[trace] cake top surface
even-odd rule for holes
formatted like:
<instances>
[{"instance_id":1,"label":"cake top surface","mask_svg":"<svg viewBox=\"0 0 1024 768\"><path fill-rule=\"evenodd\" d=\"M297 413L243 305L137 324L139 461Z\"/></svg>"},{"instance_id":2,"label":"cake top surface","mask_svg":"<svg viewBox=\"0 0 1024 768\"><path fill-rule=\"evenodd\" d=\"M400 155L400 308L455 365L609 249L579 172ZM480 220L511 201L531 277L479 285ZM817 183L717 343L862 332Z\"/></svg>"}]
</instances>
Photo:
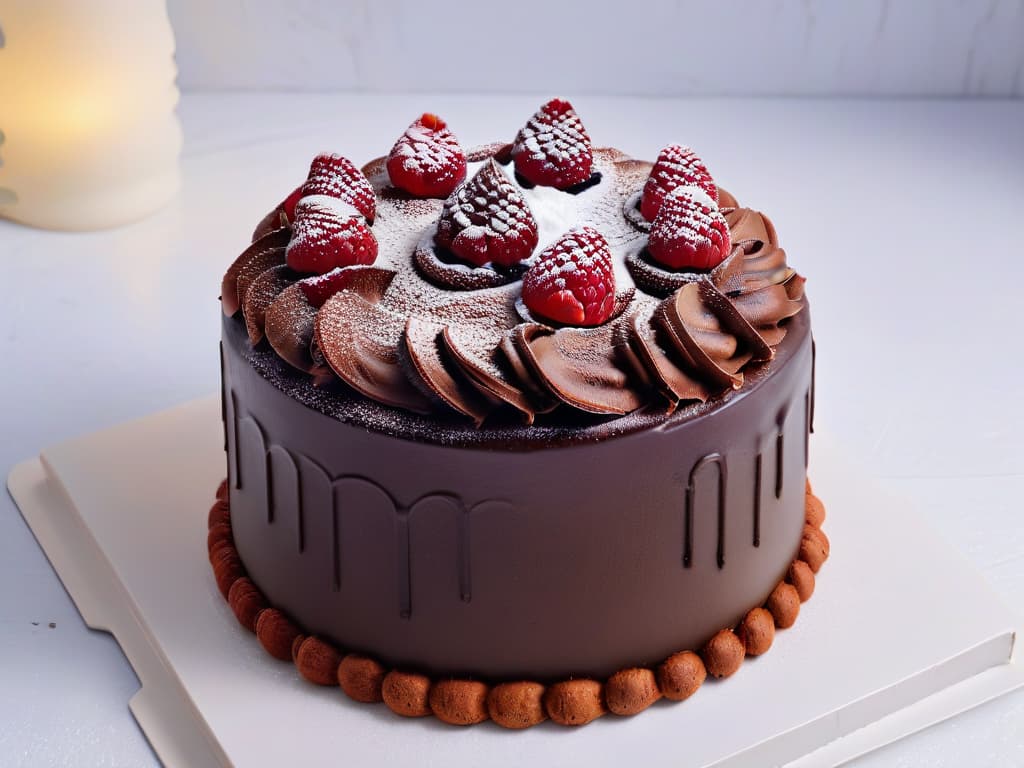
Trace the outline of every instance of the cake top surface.
<instances>
[{"instance_id":1,"label":"cake top surface","mask_svg":"<svg viewBox=\"0 0 1024 768\"><path fill-rule=\"evenodd\" d=\"M793 317L803 309L803 279L789 267L771 222L717 186L701 160L690 149L670 144L652 165L609 148L594 148L571 104L556 98L542 107L511 142L463 150L443 119L426 113L399 138L390 154L358 168L341 155L316 156L306 181L259 223L250 244L229 268L222 286L223 311L248 333L250 362L265 378L292 397L340 420L415 439L455 444L592 441L704 412L744 386L744 377L765 375Z\"/></svg>"}]
</instances>

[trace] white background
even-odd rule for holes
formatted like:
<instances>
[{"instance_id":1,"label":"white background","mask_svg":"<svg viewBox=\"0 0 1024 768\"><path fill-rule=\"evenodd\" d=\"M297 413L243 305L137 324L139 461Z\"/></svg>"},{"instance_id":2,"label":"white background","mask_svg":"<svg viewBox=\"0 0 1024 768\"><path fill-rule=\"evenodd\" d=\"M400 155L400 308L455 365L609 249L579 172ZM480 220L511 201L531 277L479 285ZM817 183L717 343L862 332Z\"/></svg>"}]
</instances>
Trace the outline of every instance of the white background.
<instances>
[{"instance_id":1,"label":"white background","mask_svg":"<svg viewBox=\"0 0 1024 768\"><path fill-rule=\"evenodd\" d=\"M1024 96L1024 0L757 0L749 3L682 0L506 0L499 2L464 0L218 0L167 0L178 43L179 83L183 89L238 89L493 92L640 95L873 95Z\"/></svg>"}]
</instances>

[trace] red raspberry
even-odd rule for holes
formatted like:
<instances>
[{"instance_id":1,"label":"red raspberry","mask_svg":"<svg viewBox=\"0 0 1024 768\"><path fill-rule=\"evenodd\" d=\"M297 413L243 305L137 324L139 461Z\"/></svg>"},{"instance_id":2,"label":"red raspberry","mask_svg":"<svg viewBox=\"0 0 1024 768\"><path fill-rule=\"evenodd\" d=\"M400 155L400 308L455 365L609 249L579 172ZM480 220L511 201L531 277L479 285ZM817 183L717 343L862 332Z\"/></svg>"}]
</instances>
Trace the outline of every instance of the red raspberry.
<instances>
[{"instance_id":1,"label":"red raspberry","mask_svg":"<svg viewBox=\"0 0 1024 768\"><path fill-rule=\"evenodd\" d=\"M679 187L667 195L651 227L647 249L653 259L671 269L688 269L709 270L721 263L729 254L731 245L728 225L715 202L697 187Z\"/></svg>"},{"instance_id":2,"label":"red raspberry","mask_svg":"<svg viewBox=\"0 0 1024 768\"><path fill-rule=\"evenodd\" d=\"M473 265L482 266L490 262L503 266L511 266L530 256L538 243L538 227L525 199L517 187L493 160L488 160L470 181L457 189L445 202L434 243Z\"/></svg>"},{"instance_id":3,"label":"red raspberry","mask_svg":"<svg viewBox=\"0 0 1024 768\"><path fill-rule=\"evenodd\" d=\"M441 118L425 112L419 119L410 125L391 150L387 162L387 169L392 184L416 197L427 198L447 198L466 177L466 158L458 141Z\"/></svg>"},{"instance_id":4,"label":"red raspberry","mask_svg":"<svg viewBox=\"0 0 1024 768\"><path fill-rule=\"evenodd\" d=\"M717 204L718 200L718 191L715 183L703 162L691 149L677 144L672 144L662 149L644 187L640 209L642 215L648 221L653 222L667 194L677 187L686 186L698 186Z\"/></svg>"},{"instance_id":5,"label":"red raspberry","mask_svg":"<svg viewBox=\"0 0 1024 768\"><path fill-rule=\"evenodd\" d=\"M292 228L292 236L286 249L286 261L288 266L297 272L311 274L323 274L337 267L359 264L372 264L377 257L377 241L357 209L345 202L329 196L318 195L303 197L295 207L295 221Z\"/></svg>"},{"instance_id":6,"label":"red raspberry","mask_svg":"<svg viewBox=\"0 0 1024 768\"><path fill-rule=\"evenodd\" d=\"M512 148L512 155L517 172L527 180L537 185L554 187L563 190L588 180L591 176L592 162L591 140L577 114L569 102L561 99L553 99L541 107L519 132Z\"/></svg>"},{"instance_id":7,"label":"red raspberry","mask_svg":"<svg viewBox=\"0 0 1024 768\"><path fill-rule=\"evenodd\" d=\"M312 162L306 182L302 186L301 196L324 195L342 200L354 206L367 220L372 221L375 216L376 198L372 187L366 177L351 161L340 155L323 153L316 156Z\"/></svg>"},{"instance_id":8,"label":"red raspberry","mask_svg":"<svg viewBox=\"0 0 1024 768\"><path fill-rule=\"evenodd\" d=\"M569 231L540 254L538 262L528 270L523 279L522 298L531 312L561 324L583 326L598 326L610 317L615 305L615 282L610 248L604 236L593 228L586 226Z\"/></svg>"}]
</instances>

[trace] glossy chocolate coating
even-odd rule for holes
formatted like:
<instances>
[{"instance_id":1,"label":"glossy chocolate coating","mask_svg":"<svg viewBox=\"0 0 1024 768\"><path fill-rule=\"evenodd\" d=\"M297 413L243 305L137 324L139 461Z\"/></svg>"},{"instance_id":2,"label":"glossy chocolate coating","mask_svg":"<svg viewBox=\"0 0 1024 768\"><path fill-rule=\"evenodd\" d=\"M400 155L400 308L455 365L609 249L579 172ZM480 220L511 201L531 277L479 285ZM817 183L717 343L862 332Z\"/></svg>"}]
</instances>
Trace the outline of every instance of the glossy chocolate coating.
<instances>
[{"instance_id":1,"label":"glossy chocolate coating","mask_svg":"<svg viewBox=\"0 0 1024 768\"><path fill-rule=\"evenodd\" d=\"M247 572L270 601L310 632L329 638L344 650L366 652L386 664L441 675L472 675L494 680L608 676L620 668L655 663L680 650L698 648L717 630L736 625L750 608L761 604L784 575L797 550L804 521L804 484L812 389L812 355L808 308L793 318L772 362L749 372L741 389L666 417L612 419L588 428L589 442L523 440L524 428L509 428L504 450L501 427L485 427L488 437L477 444L398 425L390 434L340 420L317 409L315 392L299 398L254 364L243 322L225 317L223 339L225 420L234 538Z\"/></svg>"}]
</instances>

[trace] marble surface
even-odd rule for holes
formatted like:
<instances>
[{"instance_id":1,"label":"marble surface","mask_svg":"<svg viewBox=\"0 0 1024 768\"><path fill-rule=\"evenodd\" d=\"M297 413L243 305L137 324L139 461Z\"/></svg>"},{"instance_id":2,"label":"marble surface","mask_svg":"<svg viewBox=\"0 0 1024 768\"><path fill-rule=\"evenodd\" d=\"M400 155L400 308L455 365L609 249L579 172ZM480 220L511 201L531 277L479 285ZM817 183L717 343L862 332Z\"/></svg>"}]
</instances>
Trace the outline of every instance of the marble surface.
<instances>
[{"instance_id":1,"label":"marble surface","mask_svg":"<svg viewBox=\"0 0 1024 768\"><path fill-rule=\"evenodd\" d=\"M586 0L525 0L467 3L462 0L305 0L284 4L270 0L167 0L177 39L181 86L187 89L367 90L371 91L526 92L537 90L632 95L945 95L1024 96L1024 0L862 0L854 3L825 0L778 0L737 5L696 0L633 0L627 4ZM456 46L455 58L438 53Z\"/></svg>"},{"instance_id":2,"label":"marble surface","mask_svg":"<svg viewBox=\"0 0 1024 768\"><path fill-rule=\"evenodd\" d=\"M1019 396L1024 367L1011 342L1021 334L1018 288L1024 275L1015 225L1024 206L1024 101L694 100L582 97L574 100L595 140L649 158L668 140L688 141L704 156L716 177L745 203L771 213L792 263L807 277L819 347L819 418L877 478L917 504L939 532L960 548L1008 603L1024 606L1024 534L1019 501L1024 495L1024 410ZM244 244L254 222L301 180L311 155L322 149L341 151L360 162L385 151L409 121L426 108L442 113L467 145L510 135L545 97L217 94L185 94L180 111L186 134L182 191L172 205L143 222L113 231L77 235L36 231L0 221L0 257L5 295L0 305L0 354L6 375L0 379L0 468L6 470L47 445L217 390L218 287L222 271ZM125 706L138 683L110 636L87 630L7 495L0 497L0 665L0 763L6 766L155 764L155 759ZM1017 692L861 760L857 766L1011 766L1024 764L1024 694Z\"/></svg>"}]
</instances>

